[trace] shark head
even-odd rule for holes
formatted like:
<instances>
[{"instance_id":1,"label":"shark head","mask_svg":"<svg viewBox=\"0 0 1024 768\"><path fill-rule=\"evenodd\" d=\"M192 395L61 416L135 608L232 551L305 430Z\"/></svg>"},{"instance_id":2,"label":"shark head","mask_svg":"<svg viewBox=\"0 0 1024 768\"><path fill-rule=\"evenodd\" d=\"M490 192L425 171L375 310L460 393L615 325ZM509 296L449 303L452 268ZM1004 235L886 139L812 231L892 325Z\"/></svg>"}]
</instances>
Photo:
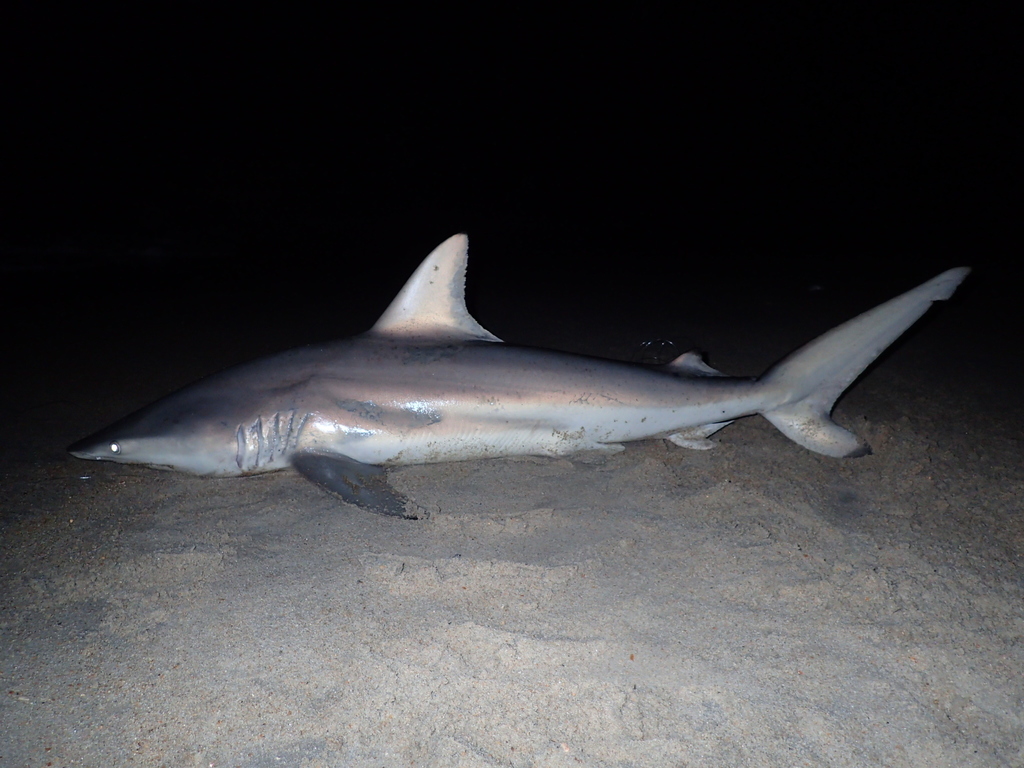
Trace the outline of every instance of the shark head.
<instances>
[{"instance_id":1,"label":"shark head","mask_svg":"<svg viewBox=\"0 0 1024 768\"><path fill-rule=\"evenodd\" d=\"M141 465L202 475L237 473L235 427L220 414L213 413L217 405L209 399L173 396L155 403L70 446L67 451L78 458Z\"/></svg>"}]
</instances>

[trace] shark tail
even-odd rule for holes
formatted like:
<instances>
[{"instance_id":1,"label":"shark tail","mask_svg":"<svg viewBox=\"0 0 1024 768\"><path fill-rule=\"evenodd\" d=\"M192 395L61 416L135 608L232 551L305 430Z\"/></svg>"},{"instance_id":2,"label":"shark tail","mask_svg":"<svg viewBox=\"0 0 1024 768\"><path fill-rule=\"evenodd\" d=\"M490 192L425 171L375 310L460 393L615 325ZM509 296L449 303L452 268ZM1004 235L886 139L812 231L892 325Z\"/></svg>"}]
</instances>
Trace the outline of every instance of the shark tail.
<instances>
[{"instance_id":1,"label":"shark tail","mask_svg":"<svg viewBox=\"0 0 1024 768\"><path fill-rule=\"evenodd\" d=\"M794 352L770 369L759 381L771 391L770 398L779 404L762 411L762 415L789 438L810 450L833 457L855 457L871 454L870 446L855 435L832 421L830 415L836 400L881 353L927 311L934 301L949 299L970 269L962 267L949 270L913 289L858 316L831 330Z\"/></svg>"}]
</instances>

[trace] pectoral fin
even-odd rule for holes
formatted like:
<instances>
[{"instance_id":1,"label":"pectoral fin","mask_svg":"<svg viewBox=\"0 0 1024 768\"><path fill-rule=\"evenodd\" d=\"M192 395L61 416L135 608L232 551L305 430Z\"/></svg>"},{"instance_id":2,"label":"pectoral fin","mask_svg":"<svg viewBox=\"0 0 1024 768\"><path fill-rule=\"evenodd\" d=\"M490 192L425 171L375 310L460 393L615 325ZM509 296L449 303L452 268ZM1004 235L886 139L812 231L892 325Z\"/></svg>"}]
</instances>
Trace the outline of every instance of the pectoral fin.
<instances>
[{"instance_id":1,"label":"pectoral fin","mask_svg":"<svg viewBox=\"0 0 1024 768\"><path fill-rule=\"evenodd\" d=\"M304 477L323 488L340 496L344 501L375 513L409 519L419 519L427 516L425 511L389 485L386 471L381 467L361 463L343 456L314 453L298 453L292 457L291 464Z\"/></svg>"}]
</instances>

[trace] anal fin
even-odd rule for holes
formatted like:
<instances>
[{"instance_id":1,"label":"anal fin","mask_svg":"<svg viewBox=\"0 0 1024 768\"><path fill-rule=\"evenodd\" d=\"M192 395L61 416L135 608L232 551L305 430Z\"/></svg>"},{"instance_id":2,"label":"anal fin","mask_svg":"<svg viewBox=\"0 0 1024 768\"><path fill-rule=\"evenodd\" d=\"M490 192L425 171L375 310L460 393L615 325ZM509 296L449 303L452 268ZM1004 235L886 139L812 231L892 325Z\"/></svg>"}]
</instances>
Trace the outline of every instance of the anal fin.
<instances>
[{"instance_id":1,"label":"anal fin","mask_svg":"<svg viewBox=\"0 0 1024 768\"><path fill-rule=\"evenodd\" d=\"M341 497L344 501L374 513L408 519L420 519L428 516L427 512L395 489L389 484L386 471L381 467L362 463L340 455L315 453L298 453L292 457L291 464L302 476L319 486Z\"/></svg>"},{"instance_id":2,"label":"anal fin","mask_svg":"<svg viewBox=\"0 0 1024 768\"><path fill-rule=\"evenodd\" d=\"M732 422L726 421L681 429L665 438L677 446L695 450L708 450L714 448L718 445L707 438Z\"/></svg>"}]
</instances>

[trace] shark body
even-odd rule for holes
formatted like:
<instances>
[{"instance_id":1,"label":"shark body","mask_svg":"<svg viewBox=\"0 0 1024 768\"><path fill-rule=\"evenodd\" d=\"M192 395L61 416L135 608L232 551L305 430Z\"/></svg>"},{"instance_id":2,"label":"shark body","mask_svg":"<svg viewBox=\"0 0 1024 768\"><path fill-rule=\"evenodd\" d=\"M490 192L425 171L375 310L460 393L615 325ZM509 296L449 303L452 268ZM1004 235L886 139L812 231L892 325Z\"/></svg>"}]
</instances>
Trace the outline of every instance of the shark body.
<instances>
[{"instance_id":1,"label":"shark body","mask_svg":"<svg viewBox=\"0 0 1024 768\"><path fill-rule=\"evenodd\" d=\"M300 348L231 368L176 392L68 448L78 458L131 463L210 476L238 476L292 468L351 503L379 513L416 518L425 512L388 485L385 467L517 455L561 456L584 451L619 452L624 442L660 437L687 448L712 448L707 437L737 418L759 413L803 447L834 457L854 457L871 452L867 445L829 418L834 402L859 374L936 301L948 298L970 270L952 269L822 335L753 380L727 377L707 366L698 355L690 352L663 366L644 366L505 344L470 317L463 296L469 240L458 234L442 243L426 258L372 329L363 335L321 346Z\"/></svg>"}]
</instances>

